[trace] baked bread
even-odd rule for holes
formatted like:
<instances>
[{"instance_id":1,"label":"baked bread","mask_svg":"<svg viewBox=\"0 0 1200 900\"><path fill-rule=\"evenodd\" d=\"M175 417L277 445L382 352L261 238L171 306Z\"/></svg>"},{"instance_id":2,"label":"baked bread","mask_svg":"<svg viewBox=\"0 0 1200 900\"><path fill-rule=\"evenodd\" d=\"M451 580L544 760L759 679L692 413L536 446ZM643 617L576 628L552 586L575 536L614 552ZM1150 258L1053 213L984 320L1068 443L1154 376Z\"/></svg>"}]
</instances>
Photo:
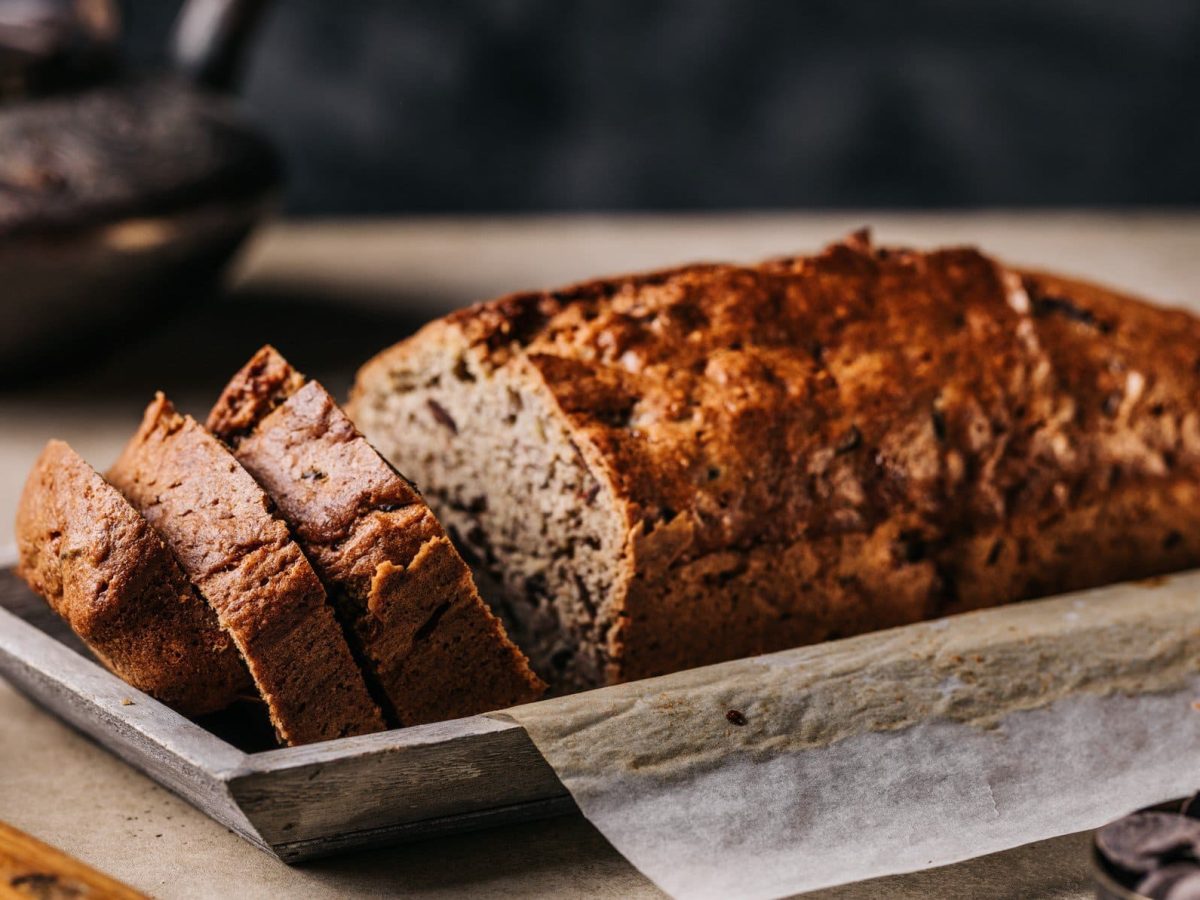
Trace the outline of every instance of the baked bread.
<instances>
[{"instance_id":1,"label":"baked bread","mask_svg":"<svg viewBox=\"0 0 1200 900\"><path fill-rule=\"evenodd\" d=\"M17 510L18 574L49 603L106 667L135 687L185 714L196 715L222 710L240 696L253 694L253 687L236 648L220 628L215 613L193 589L170 551L141 515L127 501L64 442L50 440L28 476Z\"/></svg>"},{"instance_id":2,"label":"baked bread","mask_svg":"<svg viewBox=\"0 0 1200 900\"><path fill-rule=\"evenodd\" d=\"M190 417L180 415L160 393L147 409L142 424L108 473L108 479L138 508L175 554L189 578L212 607L243 656L282 743L292 745L378 731L385 727L331 610L319 580L282 521L272 513L268 498L226 448Z\"/></svg>"},{"instance_id":3,"label":"baked bread","mask_svg":"<svg viewBox=\"0 0 1200 900\"><path fill-rule=\"evenodd\" d=\"M410 725L474 714L536 699L545 688L476 591L471 574L418 492L367 443L322 385L306 379L269 345L258 352L231 380L209 416L207 427L233 449L234 455L270 496L326 587L374 695L394 725Z\"/></svg>"},{"instance_id":4,"label":"baked bread","mask_svg":"<svg viewBox=\"0 0 1200 900\"><path fill-rule=\"evenodd\" d=\"M420 484L439 517L499 580L537 669L576 686L626 680L1020 599L1200 564L1200 320L1081 282L1010 268L970 248L928 252L873 247L864 232L811 257L780 259L757 266L703 265L587 283L559 291L511 296L451 315L379 355L360 370L348 412L370 441Z\"/></svg>"}]
</instances>

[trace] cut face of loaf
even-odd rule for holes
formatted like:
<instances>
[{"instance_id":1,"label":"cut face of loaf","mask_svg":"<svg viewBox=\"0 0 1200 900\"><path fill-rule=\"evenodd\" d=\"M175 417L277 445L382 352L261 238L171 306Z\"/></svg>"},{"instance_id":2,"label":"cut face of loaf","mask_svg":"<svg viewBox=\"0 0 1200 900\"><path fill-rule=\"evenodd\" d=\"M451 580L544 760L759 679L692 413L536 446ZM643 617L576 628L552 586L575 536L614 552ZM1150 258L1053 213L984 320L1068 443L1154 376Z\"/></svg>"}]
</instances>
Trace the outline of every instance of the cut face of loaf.
<instances>
[{"instance_id":1,"label":"cut face of loaf","mask_svg":"<svg viewBox=\"0 0 1200 900\"><path fill-rule=\"evenodd\" d=\"M231 446L237 458L268 493L326 586L378 700L396 725L412 725L479 713L536 699L545 688L479 597L470 573L418 492L369 445L319 382L307 381L271 347L265 347L232 379L209 416L208 427Z\"/></svg>"},{"instance_id":2,"label":"cut face of loaf","mask_svg":"<svg viewBox=\"0 0 1200 900\"><path fill-rule=\"evenodd\" d=\"M108 473L109 480L137 507L174 552L184 570L212 608L244 658L282 743L295 745L378 731L385 727L330 608L318 578L281 520L272 514L267 496L224 446L190 417L180 415L160 393L147 409L141 426Z\"/></svg>"},{"instance_id":3,"label":"cut face of loaf","mask_svg":"<svg viewBox=\"0 0 1200 900\"><path fill-rule=\"evenodd\" d=\"M1056 276L1012 270L969 248L922 252L876 248L858 234L814 257L777 260L758 266L709 265L589 283L557 292L509 297L451 315L376 357L359 372L349 412L370 441L419 483L438 515L501 584L505 602L526 631L536 668L576 686L631 679L980 607L1197 565L1200 558L1200 326L1196 318Z\"/></svg>"},{"instance_id":4,"label":"cut face of loaf","mask_svg":"<svg viewBox=\"0 0 1200 900\"><path fill-rule=\"evenodd\" d=\"M473 354L450 323L436 323L425 330L398 367L372 370L383 379L373 383L365 369L352 402L351 414L376 446L399 467L409 465L431 506L459 545L504 590L490 599L502 608L539 674L560 689L581 688L605 682L602 646L620 594L627 531L611 484L582 458L583 450L526 362L515 359L494 367L485 356Z\"/></svg>"},{"instance_id":5,"label":"cut face of loaf","mask_svg":"<svg viewBox=\"0 0 1200 900\"><path fill-rule=\"evenodd\" d=\"M235 646L218 625L216 614L191 586L174 557L143 517L111 486L65 443L51 440L37 460L24 487L17 514L18 574L65 620L103 664L130 684L188 716L221 710L254 689Z\"/></svg>"}]
</instances>

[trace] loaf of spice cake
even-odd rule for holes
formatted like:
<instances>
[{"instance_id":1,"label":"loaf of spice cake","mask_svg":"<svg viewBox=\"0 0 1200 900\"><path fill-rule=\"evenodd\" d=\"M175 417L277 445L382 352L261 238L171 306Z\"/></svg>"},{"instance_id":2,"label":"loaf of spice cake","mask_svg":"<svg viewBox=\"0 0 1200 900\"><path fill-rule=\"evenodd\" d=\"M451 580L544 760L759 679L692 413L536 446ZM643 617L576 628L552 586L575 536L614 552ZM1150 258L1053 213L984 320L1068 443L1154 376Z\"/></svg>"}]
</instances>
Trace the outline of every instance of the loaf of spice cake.
<instances>
[{"instance_id":1,"label":"loaf of spice cake","mask_svg":"<svg viewBox=\"0 0 1200 900\"><path fill-rule=\"evenodd\" d=\"M470 572L417 490L372 448L321 384L307 379L270 346L262 348L230 381L209 415L207 427L230 447L238 460L266 491L322 580L375 698L393 726L413 725L475 714L537 699L545 689L498 620L479 597Z\"/></svg>"},{"instance_id":2,"label":"loaf of spice cake","mask_svg":"<svg viewBox=\"0 0 1200 900\"><path fill-rule=\"evenodd\" d=\"M438 320L363 366L348 411L368 439L418 484L442 521L500 586L502 602L537 670L562 685L579 687L633 679L1011 601L1160 573L1200 563L1200 320L1070 278L1012 268L969 247L924 252L878 247L860 232L814 256L779 259L755 266L699 265L502 298Z\"/></svg>"}]
</instances>

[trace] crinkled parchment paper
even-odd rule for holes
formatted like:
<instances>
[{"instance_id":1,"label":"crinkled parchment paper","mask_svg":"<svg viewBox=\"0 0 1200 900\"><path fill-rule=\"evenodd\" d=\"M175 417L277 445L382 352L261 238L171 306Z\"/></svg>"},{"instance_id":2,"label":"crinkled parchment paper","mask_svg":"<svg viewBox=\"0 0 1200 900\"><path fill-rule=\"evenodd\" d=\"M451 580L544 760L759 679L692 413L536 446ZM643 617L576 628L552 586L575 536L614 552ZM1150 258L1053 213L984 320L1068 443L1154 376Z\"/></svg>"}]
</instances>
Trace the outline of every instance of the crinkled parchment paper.
<instances>
[{"instance_id":1,"label":"crinkled parchment paper","mask_svg":"<svg viewBox=\"0 0 1200 900\"><path fill-rule=\"evenodd\" d=\"M772 897L943 864L1098 825L1137 807L1188 794L1200 784L1200 643L1200 571L979 612L529 705L507 712L524 726L587 816L623 855L667 892L678 897Z\"/></svg>"}]
</instances>

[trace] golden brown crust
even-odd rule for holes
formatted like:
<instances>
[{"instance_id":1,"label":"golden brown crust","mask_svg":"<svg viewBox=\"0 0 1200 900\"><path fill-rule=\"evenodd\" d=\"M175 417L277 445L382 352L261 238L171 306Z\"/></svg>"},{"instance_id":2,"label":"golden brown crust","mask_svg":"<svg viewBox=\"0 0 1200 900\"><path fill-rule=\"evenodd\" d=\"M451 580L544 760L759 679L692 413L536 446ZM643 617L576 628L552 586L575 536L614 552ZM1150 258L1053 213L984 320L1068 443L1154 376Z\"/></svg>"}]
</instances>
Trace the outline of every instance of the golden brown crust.
<instances>
[{"instance_id":1,"label":"golden brown crust","mask_svg":"<svg viewBox=\"0 0 1200 900\"><path fill-rule=\"evenodd\" d=\"M236 457L267 491L327 586L379 699L398 724L409 725L478 713L538 698L544 688L476 592L470 573L415 489L370 446L321 385L300 375L272 347L263 347L231 381L209 415L209 427L233 446Z\"/></svg>"},{"instance_id":2,"label":"golden brown crust","mask_svg":"<svg viewBox=\"0 0 1200 900\"><path fill-rule=\"evenodd\" d=\"M50 441L28 476L18 510L16 528L19 551L18 574L55 609L106 666L132 685L187 715L218 711L254 689L236 648L219 626L215 613L191 586L177 561L143 517L64 442Z\"/></svg>"},{"instance_id":3,"label":"golden brown crust","mask_svg":"<svg viewBox=\"0 0 1200 900\"><path fill-rule=\"evenodd\" d=\"M138 508L176 554L184 570L217 613L220 623L241 650L282 743L300 744L381 730L385 728L331 611L318 578L281 521L271 513L268 498L222 444L189 417L181 416L160 393L147 409L143 423L107 475L114 485Z\"/></svg>"},{"instance_id":4,"label":"golden brown crust","mask_svg":"<svg viewBox=\"0 0 1200 900\"><path fill-rule=\"evenodd\" d=\"M897 500L933 516L962 515L974 522L1042 505L1065 477L1083 491L1104 490L1114 464L1130 464L1136 473L1161 474L1161 453L1174 443L1153 420L1149 383L1177 402L1196 397L1200 328L1196 318L1066 279L1030 274L1021 279L972 249L926 253L883 251L845 242L816 257L780 260L757 267L701 266L587 284L557 292L505 298L450 317L472 343L485 344L499 356L518 351L535 365L576 427L604 450L625 494L647 516L691 508L701 513L700 545L853 528L891 516ZM823 497L782 463L840 450L865 496L832 503L834 476L821 479L832 493ZM751 494L739 490L733 515L719 497L726 482L710 475L709 461L726 462L735 481L747 480ZM1143 375L1127 415L1120 416L1130 370ZM969 473L959 462L992 454L1000 465ZM1151 442L1130 458L1124 434L1130 427ZM1012 308L1032 292L1029 313ZM1194 467L1199 446L1191 444L1185 461ZM1191 408L1173 409L1175 419L1196 416ZM775 508L793 515L762 515Z\"/></svg>"},{"instance_id":5,"label":"golden brown crust","mask_svg":"<svg viewBox=\"0 0 1200 900\"><path fill-rule=\"evenodd\" d=\"M489 365L528 373L530 395L547 388L584 460L612 489L628 530L627 557L606 639L610 678L620 680L925 617L952 609L1011 600L1200 563L1200 510L1180 499L1200 477L1200 320L1101 288L1049 275L1011 270L968 247L922 252L876 248L858 234L816 256L776 260L758 266L704 265L588 283L563 290L503 298L450 316L363 367L355 395L388 390L381 373L434 345L465 348ZM1037 543L1037 535L1072 549L1058 558ZM1086 548L1103 546L1114 556L1096 566Z\"/></svg>"}]
</instances>

